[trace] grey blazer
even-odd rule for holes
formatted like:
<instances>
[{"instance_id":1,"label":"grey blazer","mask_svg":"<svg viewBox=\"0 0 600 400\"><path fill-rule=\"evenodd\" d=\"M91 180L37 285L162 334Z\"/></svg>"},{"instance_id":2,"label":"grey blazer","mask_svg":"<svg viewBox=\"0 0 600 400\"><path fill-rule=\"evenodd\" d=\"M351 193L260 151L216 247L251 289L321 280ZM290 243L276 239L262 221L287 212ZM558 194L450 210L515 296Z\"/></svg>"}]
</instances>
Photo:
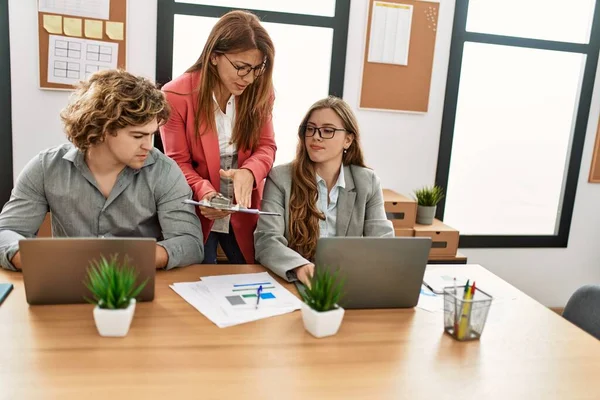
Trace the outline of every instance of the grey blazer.
<instances>
[{"instance_id":1,"label":"grey blazer","mask_svg":"<svg viewBox=\"0 0 600 400\"><path fill-rule=\"evenodd\" d=\"M285 164L273 168L267 178L262 201L262 210L281 213L282 217L268 216L260 216L254 235L255 259L284 279L289 280L286 273L295 268L310 262L288 247L289 231L289 205L292 179L291 172L291 164ZM352 165L344 166L345 188L340 188L337 206L336 236L357 237L365 236L386 237L394 237L394 231L391 222L386 219L382 190L379 179L372 170Z\"/></svg>"}]
</instances>

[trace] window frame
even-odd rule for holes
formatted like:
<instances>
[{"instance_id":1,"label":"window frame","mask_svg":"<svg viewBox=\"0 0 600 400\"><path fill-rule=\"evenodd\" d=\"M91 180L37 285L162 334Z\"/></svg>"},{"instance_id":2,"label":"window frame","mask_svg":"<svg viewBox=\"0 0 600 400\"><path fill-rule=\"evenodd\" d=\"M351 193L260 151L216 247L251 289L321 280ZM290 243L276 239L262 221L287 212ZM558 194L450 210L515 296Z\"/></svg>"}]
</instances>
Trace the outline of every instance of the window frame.
<instances>
[{"instance_id":1,"label":"window frame","mask_svg":"<svg viewBox=\"0 0 600 400\"><path fill-rule=\"evenodd\" d=\"M11 88L10 47L9 26L8 1L0 1L0 61L0 85L3 89L0 93L0 143L3 143L0 147L0 210L9 199L13 185L13 158L12 141Z\"/></svg>"},{"instance_id":2,"label":"window frame","mask_svg":"<svg viewBox=\"0 0 600 400\"><path fill-rule=\"evenodd\" d=\"M561 202L558 212L558 229L556 235L460 235L460 248L528 248L567 247L585 140L600 50L600 0L596 0L589 43L585 44L516 37L492 34L470 32L466 31L469 0L457 0L456 2L449 63L435 182L447 192L455 123L464 44L469 42L578 53L586 55L586 59L570 152ZM443 220L446 201L445 197L438 205L436 217Z\"/></svg>"},{"instance_id":3,"label":"window frame","mask_svg":"<svg viewBox=\"0 0 600 400\"><path fill-rule=\"evenodd\" d=\"M333 32L331 65L330 69L329 94L342 98L343 92L346 58L346 53L350 7L350 0L336 0L334 17L260 10L248 10L258 16L262 22L331 28ZM174 25L175 15L182 15L219 18L226 13L236 8L183 3L179 3L174 0L158 0L156 72L156 81L161 86L173 79L172 73L173 55ZM161 139L157 135L154 146L163 151Z\"/></svg>"}]
</instances>

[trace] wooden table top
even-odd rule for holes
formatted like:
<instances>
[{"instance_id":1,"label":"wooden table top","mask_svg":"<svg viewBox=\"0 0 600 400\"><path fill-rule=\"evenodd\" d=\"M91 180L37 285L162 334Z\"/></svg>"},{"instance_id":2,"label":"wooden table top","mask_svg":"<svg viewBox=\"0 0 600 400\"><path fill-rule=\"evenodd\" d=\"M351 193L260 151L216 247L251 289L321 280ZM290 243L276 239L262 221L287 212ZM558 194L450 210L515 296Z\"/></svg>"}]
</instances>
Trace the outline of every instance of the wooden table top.
<instances>
[{"instance_id":1,"label":"wooden table top","mask_svg":"<svg viewBox=\"0 0 600 400\"><path fill-rule=\"evenodd\" d=\"M479 341L460 343L443 333L443 314L418 309L347 310L338 335L317 340L304 330L300 311L225 329L219 329L168 287L169 283L197 280L200 276L264 271L260 266L213 265L189 267L157 273L155 301L138 304L129 335L124 338L103 338L97 334L92 315L92 305L29 306L26 302L21 274L0 270L0 282L12 282L16 287L0 307L0 399L123 399L234 398L371 399L405 398L500 399L596 399L600 396L600 342L577 328L480 266L431 266L475 278L480 288L503 298L492 305L484 333Z\"/></svg>"}]
</instances>

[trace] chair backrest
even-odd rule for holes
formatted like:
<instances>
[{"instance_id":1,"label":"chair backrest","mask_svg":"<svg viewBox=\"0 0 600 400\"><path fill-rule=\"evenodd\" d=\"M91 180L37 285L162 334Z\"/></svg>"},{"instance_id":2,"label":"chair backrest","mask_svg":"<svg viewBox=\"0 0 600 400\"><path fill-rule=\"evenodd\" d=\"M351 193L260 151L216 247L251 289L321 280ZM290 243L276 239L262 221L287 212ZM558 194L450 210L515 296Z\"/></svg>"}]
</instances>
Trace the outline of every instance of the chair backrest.
<instances>
[{"instance_id":1,"label":"chair backrest","mask_svg":"<svg viewBox=\"0 0 600 400\"><path fill-rule=\"evenodd\" d=\"M563 317L590 334L600 340L600 285L587 285L578 289L570 298L563 312Z\"/></svg>"}]
</instances>

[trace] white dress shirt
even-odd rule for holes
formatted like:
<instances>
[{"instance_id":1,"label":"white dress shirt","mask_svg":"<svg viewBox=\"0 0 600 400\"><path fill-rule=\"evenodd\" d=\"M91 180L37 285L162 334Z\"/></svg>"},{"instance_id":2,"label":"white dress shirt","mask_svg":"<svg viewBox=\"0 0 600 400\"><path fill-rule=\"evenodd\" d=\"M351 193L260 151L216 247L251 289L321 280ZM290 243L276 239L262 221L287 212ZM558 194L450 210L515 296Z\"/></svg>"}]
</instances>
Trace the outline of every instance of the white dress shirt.
<instances>
[{"instance_id":1,"label":"white dress shirt","mask_svg":"<svg viewBox=\"0 0 600 400\"><path fill-rule=\"evenodd\" d=\"M222 111L213 92L213 99L216 105L215 116L215 122L219 141L220 161L220 167L224 170L237 169L237 150L231 140L236 115L235 98L232 94L226 105L225 112ZM228 178L220 178L220 193L232 201L234 197L233 181ZM229 233L230 215L214 221L211 231L223 233Z\"/></svg>"}]
</instances>

